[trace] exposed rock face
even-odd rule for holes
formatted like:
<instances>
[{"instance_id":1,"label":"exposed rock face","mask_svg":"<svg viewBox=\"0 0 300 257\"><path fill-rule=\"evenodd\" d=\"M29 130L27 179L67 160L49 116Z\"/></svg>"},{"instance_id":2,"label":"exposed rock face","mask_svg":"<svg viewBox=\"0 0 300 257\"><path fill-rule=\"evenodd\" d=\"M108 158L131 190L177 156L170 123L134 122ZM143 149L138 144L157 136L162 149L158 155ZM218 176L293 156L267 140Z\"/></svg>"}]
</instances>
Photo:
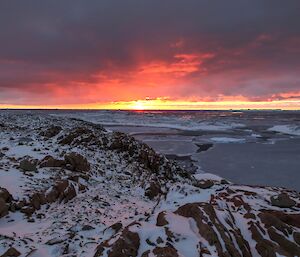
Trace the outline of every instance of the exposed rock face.
<instances>
[{"instance_id":1,"label":"exposed rock face","mask_svg":"<svg viewBox=\"0 0 300 257\"><path fill-rule=\"evenodd\" d=\"M79 127L72 131L67 135L62 138L61 139L59 142L61 145L70 145L72 144L77 145L85 142L89 142L95 138L95 137L93 134L92 130L89 129L85 127Z\"/></svg>"},{"instance_id":2,"label":"exposed rock face","mask_svg":"<svg viewBox=\"0 0 300 257\"><path fill-rule=\"evenodd\" d=\"M300 225L300 212L296 211L292 213L288 213L276 210L252 209L254 207L249 204L254 199L261 199L261 195L254 191L236 190L230 188L224 189L217 194L212 195L209 202L196 202L184 204L174 211L167 211L160 212L157 216L156 223L152 222L153 217L150 217L148 222L133 223L128 226L111 241L109 240L99 246L98 250L98 254L106 251L111 254L117 247L116 243L125 242L130 242L128 231L137 235L139 239L135 238L135 242L139 241L144 252L140 252L141 256L145 257L152 256L183 256L187 257L192 256L250 257L257 256L267 257L280 255L289 257L296 256L300 256L300 235L299 231ZM123 249L131 254L126 256L137 256L135 252L140 249L137 244L122 244ZM260 203L265 206L268 206L267 201ZM240 224L244 224L242 229Z\"/></svg>"},{"instance_id":3,"label":"exposed rock face","mask_svg":"<svg viewBox=\"0 0 300 257\"><path fill-rule=\"evenodd\" d=\"M25 159L20 162L20 169L22 169L24 171L37 171L37 160L28 158Z\"/></svg>"},{"instance_id":4,"label":"exposed rock face","mask_svg":"<svg viewBox=\"0 0 300 257\"><path fill-rule=\"evenodd\" d=\"M8 207L5 201L1 198L0 199L0 218L1 218L7 215L8 213L9 208Z\"/></svg>"},{"instance_id":5,"label":"exposed rock face","mask_svg":"<svg viewBox=\"0 0 300 257\"><path fill-rule=\"evenodd\" d=\"M45 157L44 157L40 162L39 166L42 167L64 167L66 163L65 162L64 160L60 160L56 159L49 155Z\"/></svg>"},{"instance_id":6,"label":"exposed rock face","mask_svg":"<svg viewBox=\"0 0 300 257\"><path fill-rule=\"evenodd\" d=\"M51 138L59 134L62 129L62 127L60 126L52 126L50 127L46 130L41 132L40 135L45 137L47 138Z\"/></svg>"},{"instance_id":7,"label":"exposed rock face","mask_svg":"<svg viewBox=\"0 0 300 257\"><path fill-rule=\"evenodd\" d=\"M139 247L140 245L140 240L138 234L134 232L131 232L127 227L123 232L121 237L115 242L108 254L108 257L126 257L133 256L131 257L137 256ZM106 241L104 244L99 246L95 255L93 256L98 257L102 256L104 250L104 246L108 243Z\"/></svg>"},{"instance_id":8,"label":"exposed rock face","mask_svg":"<svg viewBox=\"0 0 300 257\"><path fill-rule=\"evenodd\" d=\"M215 183L211 180L200 180L202 181L198 181L194 184L197 188L198 187L202 189L206 189L211 188L214 184Z\"/></svg>"},{"instance_id":9,"label":"exposed rock face","mask_svg":"<svg viewBox=\"0 0 300 257\"><path fill-rule=\"evenodd\" d=\"M158 182L156 181L152 181L154 182L151 182L149 186L146 190L145 193L145 197L146 195L149 199L153 199L157 196L162 192L161 189L161 188Z\"/></svg>"},{"instance_id":10,"label":"exposed rock face","mask_svg":"<svg viewBox=\"0 0 300 257\"><path fill-rule=\"evenodd\" d=\"M9 205L13 199L11 195L8 191L7 189L3 188L0 187L0 218L6 216L8 214L9 210Z\"/></svg>"},{"instance_id":11,"label":"exposed rock face","mask_svg":"<svg viewBox=\"0 0 300 257\"><path fill-rule=\"evenodd\" d=\"M60 202L67 202L72 199L76 196L76 191L74 185L72 184L67 180L63 180L59 181L47 192L45 197L47 201L51 203L57 201L57 200Z\"/></svg>"},{"instance_id":12,"label":"exposed rock face","mask_svg":"<svg viewBox=\"0 0 300 257\"><path fill-rule=\"evenodd\" d=\"M286 193L282 193L275 197L273 196L271 197L271 201L272 205L277 206L281 208L290 208L296 205L296 202L289 197Z\"/></svg>"},{"instance_id":13,"label":"exposed rock face","mask_svg":"<svg viewBox=\"0 0 300 257\"><path fill-rule=\"evenodd\" d=\"M70 169L79 172L88 172L90 169L90 165L87 160L86 158L79 154L74 152L67 154L64 156L65 160L65 163L70 165Z\"/></svg>"},{"instance_id":14,"label":"exposed rock face","mask_svg":"<svg viewBox=\"0 0 300 257\"><path fill-rule=\"evenodd\" d=\"M0 256L3 257L17 257L21 255L21 253L13 247L11 247L2 255Z\"/></svg>"},{"instance_id":15,"label":"exposed rock face","mask_svg":"<svg viewBox=\"0 0 300 257\"><path fill-rule=\"evenodd\" d=\"M11 194L10 194L6 188L4 188L0 187L0 198L1 198L6 202L11 202L13 198Z\"/></svg>"}]
</instances>

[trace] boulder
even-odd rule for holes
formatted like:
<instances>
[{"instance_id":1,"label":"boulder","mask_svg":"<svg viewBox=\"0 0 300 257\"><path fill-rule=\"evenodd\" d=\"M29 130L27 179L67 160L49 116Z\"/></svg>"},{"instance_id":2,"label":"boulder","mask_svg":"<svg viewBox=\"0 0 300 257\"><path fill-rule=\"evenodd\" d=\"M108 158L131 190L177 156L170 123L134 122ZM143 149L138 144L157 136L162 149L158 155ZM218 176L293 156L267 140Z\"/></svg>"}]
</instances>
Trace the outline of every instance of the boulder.
<instances>
[{"instance_id":1,"label":"boulder","mask_svg":"<svg viewBox=\"0 0 300 257\"><path fill-rule=\"evenodd\" d=\"M290 208L295 206L296 204L296 202L289 197L288 194L284 193L282 193L276 196L272 196L270 200L272 205L275 206L282 208Z\"/></svg>"},{"instance_id":2,"label":"boulder","mask_svg":"<svg viewBox=\"0 0 300 257\"><path fill-rule=\"evenodd\" d=\"M211 188L214 184L215 183L211 180L200 180L202 181L197 181L195 185L195 186L200 188L202 189L206 189Z\"/></svg>"},{"instance_id":3,"label":"boulder","mask_svg":"<svg viewBox=\"0 0 300 257\"><path fill-rule=\"evenodd\" d=\"M34 193L31 197L30 202L31 206L36 210L39 210L41 206L41 203L40 198L38 193Z\"/></svg>"},{"instance_id":4,"label":"boulder","mask_svg":"<svg viewBox=\"0 0 300 257\"><path fill-rule=\"evenodd\" d=\"M153 251L154 256L159 257L179 257L179 256L176 249L173 249L175 248L171 246L167 246L165 247L156 247ZM151 256L149 255L148 255L149 257Z\"/></svg>"},{"instance_id":5,"label":"boulder","mask_svg":"<svg viewBox=\"0 0 300 257\"><path fill-rule=\"evenodd\" d=\"M28 216L30 216L34 213L35 209L34 207L30 206L24 206L20 211Z\"/></svg>"},{"instance_id":6,"label":"boulder","mask_svg":"<svg viewBox=\"0 0 300 257\"><path fill-rule=\"evenodd\" d=\"M115 223L109 227L110 229L114 230L115 233L118 233L123 227L123 226L121 222L116 222L118 223Z\"/></svg>"},{"instance_id":7,"label":"boulder","mask_svg":"<svg viewBox=\"0 0 300 257\"><path fill-rule=\"evenodd\" d=\"M64 137L60 138L59 144L64 145L70 145L75 143L76 140L77 142L76 144L80 143L80 139L82 136L83 135L87 135L91 136L92 135L92 131L91 130L84 127L79 127L69 133L69 134ZM89 137L88 137L90 141L93 138ZM86 141L85 139L84 141Z\"/></svg>"},{"instance_id":8,"label":"boulder","mask_svg":"<svg viewBox=\"0 0 300 257\"><path fill-rule=\"evenodd\" d=\"M65 203L74 198L74 196L75 198L77 194L76 193L75 187L73 185L69 185L65 191L64 194L64 201Z\"/></svg>"},{"instance_id":9,"label":"boulder","mask_svg":"<svg viewBox=\"0 0 300 257\"><path fill-rule=\"evenodd\" d=\"M10 194L6 188L4 188L0 187L0 198L2 198L6 203L7 201L7 203L12 201L13 199L12 195Z\"/></svg>"},{"instance_id":10,"label":"boulder","mask_svg":"<svg viewBox=\"0 0 300 257\"><path fill-rule=\"evenodd\" d=\"M46 192L46 198L47 202L51 203L54 202L59 198L62 200L64 197L64 193L66 189L69 185L69 182L66 180L60 180L51 188Z\"/></svg>"},{"instance_id":11,"label":"boulder","mask_svg":"<svg viewBox=\"0 0 300 257\"><path fill-rule=\"evenodd\" d=\"M88 231L96 229L92 226L88 225L84 225L82 228L82 231Z\"/></svg>"},{"instance_id":12,"label":"boulder","mask_svg":"<svg viewBox=\"0 0 300 257\"><path fill-rule=\"evenodd\" d=\"M145 196L146 196L151 200L155 198L157 196L162 193L161 188L158 182L151 182L149 186L145 191Z\"/></svg>"},{"instance_id":13,"label":"boulder","mask_svg":"<svg viewBox=\"0 0 300 257\"><path fill-rule=\"evenodd\" d=\"M90 169L90 165L86 158L81 155L81 154L73 152L70 153L65 155L64 157L66 164L68 164L69 165L71 170L78 172L88 172Z\"/></svg>"},{"instance_id":14,"label":"boulder","mask_svg":"<svg viewBox=\"0 0 300 257\"><path fill-rule=\"evenodd\" d=\"M0 187L0 218L6 216L8 214L9 208L9 204L13 199L12 195L9 193L7 189L3 188Z\"/></svg>"},{"instance_id":15,"label":"boulder","mask_svg":"<svg viewBox=\"0 0 300 257\"><path fill-rule=\"evenodd\" d=\"M64 160L60 160L56 159L53 157L49 155L47 156L41 160L39 166L42 167L63 167L65 166L65 162Z\"/></svg>"},{"instance_id":16,"label":"boulder","mask_svg":"<svg viewBox=\"0 0 300 257\"><path fill-rule=\"evenodd\" d=\"M74 185L73 185L67 180L60 180L50 189L46 192L46 198L47 202L51 203L57 201L55 200L59 200L60 202L64 201L65 203L72 199L77 195Z\"/></svg>"},{"instance_id":17,"label":"boulder","mask_svg":"<svg viewBox=\"0 0 300 257\"><path fill-rule=\"evenodd\" d=\"M47 138L51 138L59 134L62 129L60 126L52 126L50 127L46 130L41 132L40 135L45 137Z\"/></svg>"},{"instance_id":18,"label":"boulder","mask_svg":"<svg viewBox=\"0 0 300 257\"><path fill-rule=\"evenodd\" d=\"M0 199L0 218L1 218L7 215L8 213L9 208L8 207L6 202L1 198Z\"/></svg>"},{"instance_id":19,"label":"boulder","mask_svg":"<svg viewBox=\"0 0 300 257\"><path fill-rule=\"evenodd\" d=\"M53 187L47 191L46 194L46 201L50 203L52 203L56 201L59 196L59 194L57 190Z\"/></svg>"},{"instance_id":20,"label":"boulder","mask_svg":"<svg viewBox=\"0 0 300 257\"><path fill-rule=\"evenodd\" d=\"M0 256L3 257L17 257L21 255L21 253L13 247L11 247L2 255Z\"/></svg>"},{"instance_id":21,"label":"boulder","mask_svg":"<svg viewBox=\"0 0 300 257\"><path fill-rule=\"evenodd\" d=\"M108 256L111 257L120 257L137 256L140 245L140 239L138 233L132 232L127 228L125 228L125 229L122 233L122 237L120 237L117 241L116 240L112 246ZM104 249L104 245L100 245L97 249L96 253L95 253L94 257L98 257L103 256Z\"/></svg>"},{"instance_id":22,"label":"boulder","mask_svg":"<svg viewBox=\"0 0 300 257\"><path fill-rule=\"evenodd\" d=\"M23 159L20 163L19 167L24 171L37 171L37 160L33 159L25 158L27 159Z\"/></svg>"}]
</instances>

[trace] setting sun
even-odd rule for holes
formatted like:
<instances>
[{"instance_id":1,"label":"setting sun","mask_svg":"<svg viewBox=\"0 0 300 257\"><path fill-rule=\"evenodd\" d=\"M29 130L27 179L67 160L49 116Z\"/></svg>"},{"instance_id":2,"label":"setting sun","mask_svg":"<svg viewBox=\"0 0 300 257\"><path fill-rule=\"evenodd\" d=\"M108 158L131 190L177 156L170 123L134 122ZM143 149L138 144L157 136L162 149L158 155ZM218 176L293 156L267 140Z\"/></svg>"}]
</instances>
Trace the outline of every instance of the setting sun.
<instances>
[{"instance_id":1,"label":"setting sun","mask_svg":"<svg viewBox=\"0 0 300 257\"><path fill-rule=\"evenodd\" d=\"M144 105L141 101L137 100L139 101L135 101L131 109L136 110L144 110L145 109Z\"/></svg>"}]
</instances>

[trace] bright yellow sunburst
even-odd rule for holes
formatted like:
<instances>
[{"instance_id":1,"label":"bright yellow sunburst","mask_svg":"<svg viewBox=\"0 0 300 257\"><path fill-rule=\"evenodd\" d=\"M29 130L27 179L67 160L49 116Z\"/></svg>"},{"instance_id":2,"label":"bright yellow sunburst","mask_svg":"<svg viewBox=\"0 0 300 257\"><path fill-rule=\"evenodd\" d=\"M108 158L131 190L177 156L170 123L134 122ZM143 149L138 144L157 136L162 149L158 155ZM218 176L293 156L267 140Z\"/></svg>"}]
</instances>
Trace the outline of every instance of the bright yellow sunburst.
<instances>
[{"instance_id":1,"label":"bright yellow sunburst","mask_svg":"<svg viewBox=\"0 0 300 257\"><path fill-rule=\"evenodd\" d=\"M142 103L144 102L142 102L138 100L139 101L135 101L132 106L131 109L136 110L144 110L145 108L144 104Z\"/></svg>"}]
</instances>

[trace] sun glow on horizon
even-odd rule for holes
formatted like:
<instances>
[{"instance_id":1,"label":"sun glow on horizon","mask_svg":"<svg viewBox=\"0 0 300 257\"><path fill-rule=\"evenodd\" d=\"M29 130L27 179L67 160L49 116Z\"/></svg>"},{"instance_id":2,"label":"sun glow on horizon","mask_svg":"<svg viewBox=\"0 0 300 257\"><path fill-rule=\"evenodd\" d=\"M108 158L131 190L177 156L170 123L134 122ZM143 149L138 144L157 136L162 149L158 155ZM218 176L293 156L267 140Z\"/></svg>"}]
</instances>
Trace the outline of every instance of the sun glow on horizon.
<instances>
[{"instance_id":1,"label":"sun glow on horizon","mask_svg":"<svg viewBox=\"0 0 300 257\"><path fill-rule=\"evenodd\" d=\"M123 101L104 103L75 104L61 105L12 105L0 104L0 109L90 109L133 110L141 111L144 110L220 110L243 109L269 109L296 110L300 110L300 99L286 100L260 101L248 101L243 99L239 100L210 101L199 101L177 100L173 100L166 98L159 98L151 99L145 98L147 99L142 99L130 101Z\"/></svg>"}]
</instances>

